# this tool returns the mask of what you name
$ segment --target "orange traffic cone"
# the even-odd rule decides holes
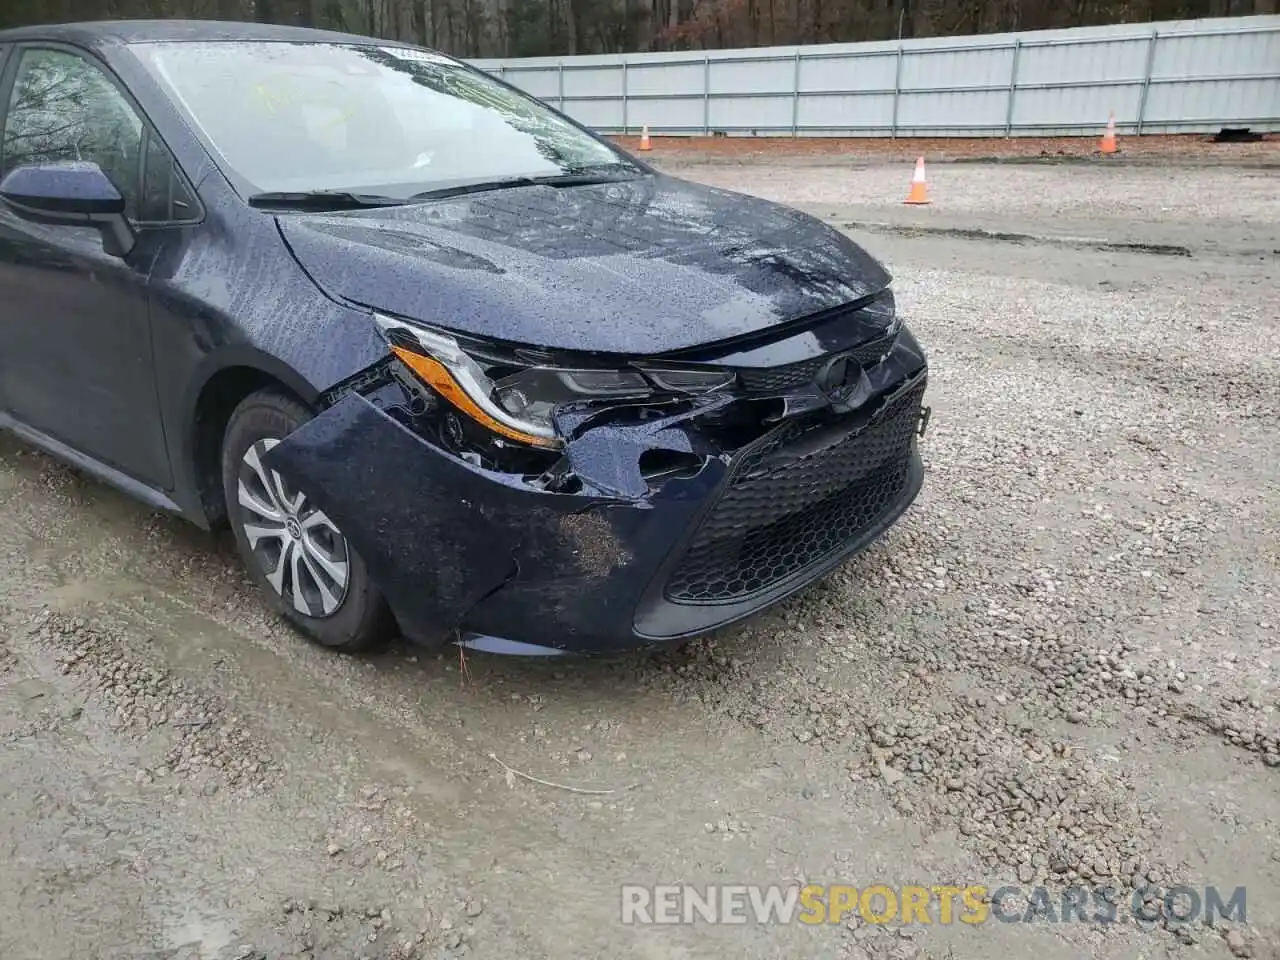
[[[1099,145],[1099,149],[1102,154],[1114,154],[1118,151],[1115,128],[1115,119],[1113,111],[1109,116],[1109,118],[1106,129]]]
[[[911,182],[908,196],[904,202],[905,204],[922,205],[930,203],[927,193],[927,187],[924,157],[919,157],[916,162],[915,171]]]
[[[642,132],[640,140],[639,149],[641,151],[650,151],[652,148],[648,126],[645,124],[642,128]]]

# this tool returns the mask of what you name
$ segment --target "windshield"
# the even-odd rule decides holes
[[[321,43],[265,42],[177,42],[136,44],[132,50],[190,116],[230,169],[255,192],[342,191],[404,199],[440,188],[518,178],[590,173],[639,174],[640,170],[615,151],[556,115],[542,104],[446,57],[419,49]]]

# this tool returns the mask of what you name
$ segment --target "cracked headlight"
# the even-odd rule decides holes
[[[633,371],[562,369],[546,367],[532,367],[500,379],[494,383],[494,394],[506,412],[533,426],[551,428],[553,408],[562,403],[595,398],[608,399],[643,398],[651,394],[651,388],[643,376]]]
[[[483,364],[464,350],[452,336],[376,314],[375,318],[390,341],[392,353],[455,408],[498,435],[525,444],[547,448],[560,447],[552,418],[556,406],[567,402],[595,399],[604,400],[643,399],[666,394],[701,394],[732,382],[735,376],[730,371],[663,368],[622,370],[531,366],[493,379]]]

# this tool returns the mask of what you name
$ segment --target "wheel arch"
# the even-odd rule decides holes
[[[210,529],[225,527],[227,518],[221,478],[221,448],[227,425],[233,411],[246,397],[260,390],[273,388],[291,396],[314,411],[320,392],[294,369],[275,358],[251,348],[232,348],[212,357],[203,365],[202,374],[195,378],[184,414],[183,465],[189,477],[198,518]]]

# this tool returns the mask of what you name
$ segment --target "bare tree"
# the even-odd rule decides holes
[[[533,56],[871,40],[1075,26],[1110,23],[1275,12],[1278,0],[963,0],[0,0],[0,27],[29,23],[144,16],[209,17],[286,23],[359,32],[428,45],[461,56]]]

